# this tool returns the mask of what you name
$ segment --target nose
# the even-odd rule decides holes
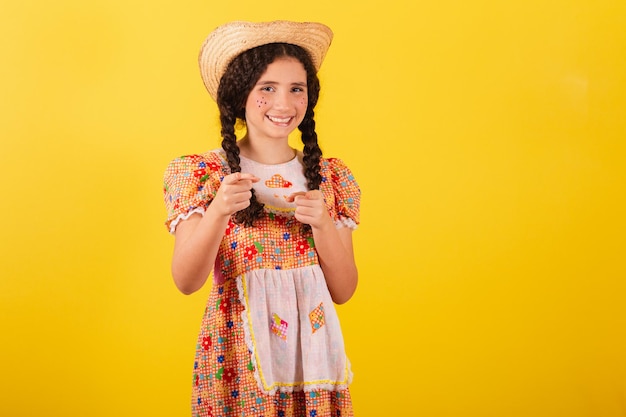
[[[291,104],[290,97],[288,92],[287,92],[282,91],[275,94],[274,99],[274,108],[279,109],[289,109]]]

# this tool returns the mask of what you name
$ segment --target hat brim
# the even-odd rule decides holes
[[[333,38],[333,31],[325,25],[315,22],[298,22],[286,21],[256,22],[234,21],[218,27],[210,33],[202,45],[199,56],[199,63],[201,74],[204,84],[212,98],[216,100],[219,83],[229,63],[240,53],[258,46],[270,43],[286,43],[298,45],[308,52],[316,69],[319,70]]]

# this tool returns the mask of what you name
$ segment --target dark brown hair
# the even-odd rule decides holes
[[[322,179],[320,173],[320,161],[322,152],[318,144],[314,118],[314,108],[318,101],[320,86],[316,71],[310,57],[304,49],[296,45],[284,43],[272,43],[253,48],[242,53],[232,60],[221,79],[217,94],[217,102],[220,113],[222,147],[226,154],[228,164],[232,173],[241,171],[240,165],[239,150],[235,133],[235,125],[238,119],[245,121],[245,106],[248,96],[257,82],[270,64],[280,57],[293,57],[303,64],[307,77],[308,106],[304,118],[298,127],[301,132],[301,139],[304,145],[303,150],[304,173],[309,190],[318,189]],[[253,189],[249,207],[235,214],[235,222],[250,226],[263,214],[263,204],[257,201]]]

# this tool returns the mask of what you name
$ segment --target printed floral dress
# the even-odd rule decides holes
[[[306,180],[303,174],[302,157],[301,153],[291,161],[277,165],[264,165],[241,157],[242,172],[252,173],[261,179],[254,187],[258,200],[265,204],[264,214],[251,228],[229,222],[215,264],[212,288],[202,321],[194,363],[192,405],[193,417],[261,416],[298,417],[353,416],[349,387],[352,377],[349,361],[346,356],[339,321],[321,269],[312,236],[294,217],[295,204],[286,202],[285,197],[297,191],[306,191]],[[172,234],[178,223],[195,213],[203,213],[214,197],[224,176],[230,172],[222,149],[199,155],[184,156],[171,162],[165,173],[165,201],[168,212],[167,227]],[[320,166],[323,179],[320,186],[327,208],[337,227],[356,228],[359,221],[360,190],[350,170],[339,159],[322,159]]]

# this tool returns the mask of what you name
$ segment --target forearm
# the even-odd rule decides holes
[[[204,284],[213,268],[220,244],[227,226],[229,217],[216,213],[210,204],[204,216],[191,218],[179,224],[176,233],[176,240],[172,262],[172,275],[177,288],[185,294],[190,294],[200,289]]]
[[[356,290],[358,279],[358,273],[354,257],[351,236],[351,230],[346,228],[338,229],[331,220],[321,228],[312,227],[315,245],[326,280],[329,291],[334,302],[338,304],[342,304],[348,301],[352,296]]]

